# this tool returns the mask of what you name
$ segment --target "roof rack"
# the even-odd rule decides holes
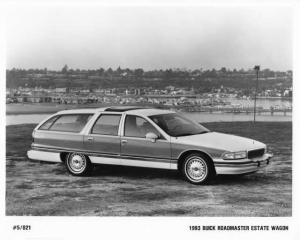
[[[146,109],[142,107],[126,106],[117,106],[115,107],[109,107],[104,110],[104,111],[115,112],[124,112],[132,110],[144,109]]]

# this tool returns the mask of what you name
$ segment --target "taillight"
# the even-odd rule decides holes
[[[34,143],[35,130],[33,130],[32,135],[32,143]]]

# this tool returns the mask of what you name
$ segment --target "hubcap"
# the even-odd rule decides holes
[[[71,155],[69,159],[69,163],[70,169],[74,172],[82,172],[85,168],[86,164],[86,160],[84,156],[80,154],[75,154]]]
[[[190,178],[195,181],[199,181],[203,180],[206,176],[207,174],[207,165],[205,161],[202,158],[198,157],[193,157],[187,162],[186,169],[187,173]]]

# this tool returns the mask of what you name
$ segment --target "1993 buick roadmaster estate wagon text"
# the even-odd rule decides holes
[[[268,164],[272,155],[267,153],[265,144],[251,139],[209,131],[208,129],[172,111],[166,110],[132,107],[110,107],[112,108],[67,110],[56,113],[39,124],[33,131],[33,138],[32,149],[27,152],[29,159],[54,162],[63,162],[70,173],[78,176],[87,174],[91,172],[94,164],[108,164],[180,170],[186,180],[194,184],[206,183],[217,174],[242,174],[254,172]]]

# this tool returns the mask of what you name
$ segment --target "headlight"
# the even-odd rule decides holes
[[[234,159],[234,153],[226,153],[223,155],[223,159]]]
[[[227,160],[242,159],[246,158],[247,156],[247,152],[245,151],[242,151],[238,152],[232,152],[223,154],[223,159]]]

